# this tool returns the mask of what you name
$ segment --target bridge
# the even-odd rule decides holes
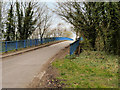
[[[27,52],[16,55],[11,56],[3,58],[2,61],[2,87],[5,88],[22,88],[20,87],[24,88],[29,84],[38,73],[42,71],[43,65],[45,65],[48,61],[49,63],[49,59],[56,55],[61,49],[63,49],[71,44],[73,41],[69,39],[69,41],[67,38],[67,41],[60,42],[46,47],[40,48]],[[59,39],[61,38],[57,39],[58,40],[65,40],[65,38]],[[17,45],[16,43],[15,45]]]

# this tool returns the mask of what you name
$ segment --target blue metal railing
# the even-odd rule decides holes
[[[83,40],[82,36],[81,38],[77,38],[79,39],[74,42],[70,44],[70,55],[74,54],[74,53],[79,45],[79,43],[82,39]]]
[[[0,52],[5,52],[13,50],[17,50],[23,48],[34,46],[41,45],[39,44],[46,43],[54,41],[65,40],[74,40],[66,37],[52,37],[50,38],[43,38],[42,41],[39,39],[32,39],[26,40],[12,41],[0,41]]]

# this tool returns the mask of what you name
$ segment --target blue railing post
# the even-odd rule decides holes
[[[33,39],[33,44],[35,47],[35,39]]]
[[[30,46],[32,46],[32,42],[30,38]]]
[[[7,52],[7,41],[5,41],[5,52]]]
[[[71,47],[71,43],[70,46],[70,55],[72,55]]]
[[[36,46],[36,39],[34,39],[34,46]]]
[[[2,51],[2,42],[0,42],[0,54]]]
[[[34,39],[35,43],[35,47],[36,45],[36,39]]]
[[[35,45],[34,44],[33,40],[31,40],[31,46]]]
[[[41,44],[43,44],[43,39],[41,39]]]
[[[38,45],[38,39],[36,39],[36,45]]]
[[[37,43],[38,39],[35,39],[35,46],[39,45],[37,44],[38,42]]]
[[[34,45],[34,41],[32,39],[31,41],[31,46],[33,46]]]
[[[26,40],[24,40],[24,49],[26,46]]]
[[[18,48],[18,42],[16,40],[16,51]]]

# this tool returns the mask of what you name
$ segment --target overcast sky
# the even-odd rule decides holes
[[[56,26],[58,23],[62,23],[66,26],[65,27],[69,28],[70,24],[65,22],[66,21],[62,20],[62,18],[55,13],[54,14],[51,10],[51,12],[53,16],[54,25],[52,26]],[[52,9],[56,9],[56,4],[58,3],[54,2],[48,2],[46,3],[48,7],[48,8]]]
[[[61,23],[65,24],[63,26],[67,28],[67,30],[71,30],[70,29],[71,24],[68,23],[63,20],[62,19],[61,17],[54,13],[52,13],[53,15],[52,14],[53,20],[52,28],[53,26],[53,28],[58,26],[57,25],[57,24]],[[54,2],[46,2],[46,3],[48,7],[48,8],[52,9],[56,9],[56,4],[58,3]],[[75,38],[75,34],[73,32],[73,40]]]

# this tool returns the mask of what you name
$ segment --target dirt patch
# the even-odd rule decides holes
[[[58,77],[58,71],[54,68],[51,66],[49,66],[46,72],[46,73],[40,81],[40,82],[37,88],[57,88],[55,87],[60,88],[61,86],[59,83],[61,82],[57,80],[56,77],[57,75]]]
[[[51,66],[53,65],[50,64],[47,69],[46,72],[46,73],[40,81],[39,86],[36,88],[61,88],[65,85],[64,84],[59,82],[62,81],[55,78],[58,77],[59,75],[59,73],[57,69]],[[68,53],[69,55],[69,47],[67,47],[63,50],[62,50],[55,56],[53,60],[64,58]]]
[[[54,62],[57,58],[58,59],[64,58],[68,53],[69,55],[69,46],[66,47],[63,49],[53,57],[49,60],[48,61],[47,63],[43,65],[42,71],[39,72],[44,72],[45,72],[43,76],[41,77],[43,78],[40,78],[41,76],[43,73],[42,74],[40,73],[39,73],[37,77],[35,77],[31,83],[26,87],[30,88],[61,88],[65,85],[62,83],[60,85],[60,80],[58,80],[55,78],[59,76],[59,73],[57,69],[53,67],[52,66],[51,64],[53,60]]]

